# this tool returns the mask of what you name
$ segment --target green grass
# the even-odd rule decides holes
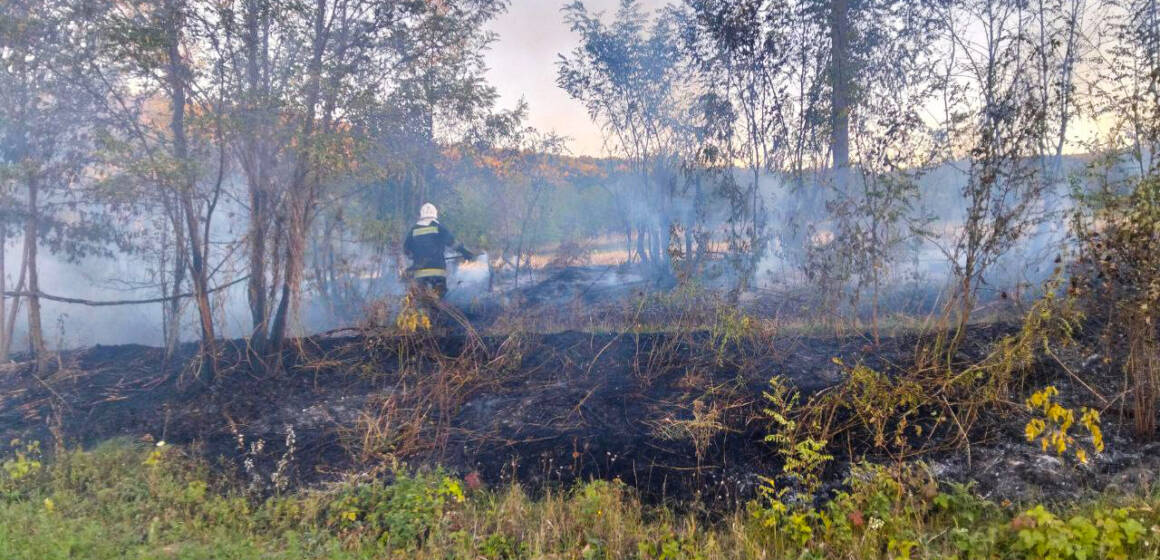
[[[899,470],[864,466],[851,475],[849,490],[818,509],[775,500],[762,500],[706,523],[705,516],[642,505],[629,488],[617,482],[593,482],[531,499],[519,486],[471,490],[466,482],[439,470],[400,476],[392,484],[351,482],[264,499],[247,496],[242,487],[211,473],[201,461],[176,448],[112,441],[89,451],[68,452],[42,466],[33,452],[0,458],[0,558],[32,560],[142,558],[286,559],[309,558],[521,559],[902,558],[1157,558],[1160,545],[1160,495],[1101,496],[1081,504],[1004,506],[984,501],[963,486],[937,485],[920,465]]]

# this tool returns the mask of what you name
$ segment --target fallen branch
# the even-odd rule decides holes
[[[133,300],[92,300],[51,295],[40,291],[35,292],[25,291],[6,291],[2,293],[6,297],[37,297],[41,299],[57,302],[97,307],[102,306],[110,306],[133,305],[161,303],[194,296],[194,292],[189,292],[171,296]],[[208,293],[215,293],[223,290],[249,279],[248,275],[211,289]]]

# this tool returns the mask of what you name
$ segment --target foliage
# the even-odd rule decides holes
[[[1054,386],[1048,386],[1034,393],[1028,399],[1026,404],[1035,416],[1025,425],[1025,435],[1029,443],[1038,441],[1044,453],[1050,448],[1058,455],[1062,456],[1069,448],[1073,450],[1076,460],[1085,465],[1088,461],[1087,449],[1077,445],[1075,439],[1070,432],[1075,423],[1075,412],[1052,400],[1059,392]],[[1098,454],[1104,452],[1104,443],[1101,429],[1099,411],[1082,406],[1080,423],[1088,432],[1091,438],[1090,447],[1093,453]]]
[[[1065,521],[1038,505],[1012,520],[1012,526],[1018,533],[1011,550],[1025,556],[1047,560],[1102,558],[1114,560],[1126,560],[1148,531],[1135,515],[1139,513],[1128,508],[1119,508],[1097,511],[1091,516],[1076,515]]]
[[[378,483],[359,485],[340,494],[329,506],[330,523],[341,531],[372,539],[391,551],[412,551],[421,545],[424,538],[433,531],[439,530],[447,515],[456,504],[461,504],[465,499],[462,483],[437,470],[432,474],[400,475],[389,485]]]
[[[947,337],[954,333],[943,329],[918,341],[914,365],[882,372],[860,362],[851,367],[838,357],[832,359],[844,377],[841,381],[808,397],[804,402],[775,379],[764,398],[774,405],[765,412],[779,432],[766,439],[785,449],[798,449],[802,454],[825,453],[825,443],[844,440],[849,449],[866,455],[885,454],[897,460],[908,459],[942,445],[967,445],[978,433],[975,426],[990,408],[1010,409],[1011,393],[1022,390],[1023,381],[1039,358],[1053,358],[1063,371],[1072,372],[1056,352],[1076,344],[1075,338],[1084,317],[1074,293],[1060,294],[1058,274],[1044,285],[1044,295],[1031,305],[1018,332],[1000,338],[982,358],[957,362],[945,357]],[[1083,463],[1091,453],[1103,452],[1098,412],[1084,408],[1077,415],[1061,407],[1057,409],[1040,394],[1031,407],[1045,416],[1026,425],[1037,436],[1047,437],[1053,446],[1072,444],[1067,433],[1078,417],[1094,442],[1077,456]],[[799,446],[804,442],[814,442],[816,449]],[[1074,380],[1086,386],[1081,378],[1071,373]]]
[[[1054,506],[1001,507],[978,497],[968,486],[950,485],[941,490],[921,465],[894,467],[855,465],[840,491],[824,505],[753,503],[708,525],[695,514],[679,514],[665,506],[644,506],[622,482],[593,481],[564,492],[548,491],[533,500],[517,486],[495,490],[473,490],[445,471],[396,475],[394,482],[362,481],[256,500],[235,494],[234,486],[177,447],[136,444],[121,439],[87,451],[68,451],[43,464],[40,476],[21,478],[17,497],[0,501],[0,557],[50,560],[81,557],[95,559],[172,557],[262,559],[326,558],[348,560],[392,557],[421,559],[601,559],[680,560],[765,557],[778,558],[1154,558],[1160,537],[1160,504],[1152,494],[1129,499],[1112,495],[1089,503]]]
[[[12,449],[12,456],[4,459],[0,464],[0,498],[11,500],[20,498],[20,489],[28,483],[28,479],[36,476],[42,471],[43,465],[40,459],[41,453],[38,440],[25,443],[15,438],[9,445]]]
[[[823,452],[828,441],[815,439],[810,434],[817,431],[817,426],[813,426],[811,431],[799,431],[798,420],[793,419],[801,415],[798,406],[801,394],[788,388],[781,378],[776,377],[770,380],[771,388],[762,394],[768,405],[762,412],[774,422],[773,431],[764,438],[765,442],[774,444],[783,459],[782,476],[797,485],[798,492],[807,498],[813,496],[819,489],[824,468],[834,457]],[[790,488],[780,487],[775,479],[762,477],[764,485],[762,490],[771,501],[780,502],[786,495]],[[813,421],[807,417],[804,421]]]
[[[431,329],[431,322],[430,318],[422,306],[413,295],[409,294],[403,297],[400,309],[395,321],[396,327],[402,332],[407,334],[423,331],[427,331]]]
[[[1160,228],[1160,175],[1139,180],[1127,195],[1105,192],[1102,196],[1086,199],[1086,213],[1077,217],[1076,224],[1083,249],[1077,284],[1087,290],[1085,294],[1091,316],[1102,323],[1105,349],[1109,356],[1123,356],[1115,361],[1126,373],[1124,391],[1130,394],[1137,436],[1147,437],[1157,433],[1157,408],[1160,403],[1160,337],[1156,328],[1160,321],[1160,238],[1155,234]]]
[[[1066,368],[1058,354],[1058,350],[1076,346],[1076,339],[1086,318],[1079,299],[1073,290],[1062,291],[1062,271],[1057,268],[1052,278],[1044,284],[1041,297],[1036,300],[1025,313],[1020,329],[1017,333],[1000,338],[995,344],[994,349],[980,362],[964,369],[962,374],[952,380],[962,390],[978,391],[986,400],[993,401],[1002,400],[1014,389],[1021,387],[1025,377],[1039,358],[1048,358]]]

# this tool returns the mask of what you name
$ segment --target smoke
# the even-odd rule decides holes
[[[535,223],[526,229],[526,252],[547,254],[535,261],[542,265],[569,243],[590,251],[596,242],[619,263],[637,249],[623,237],[629,227],[635,237],[641,225],[658,229],[669,219],[683,226],[695,219],[708,235],[714,259],[721,259],[728,233],[730,209],[727,200],[715,195],[698,199],[692,188],[679,188],[662,208],[635,176],[621,172],[597,186],[548,193]],[[918,299],[928,306],[953,280],[952,265],[943,251],[962,225],[964,173],[948,163],[919,178],[918,194],[902,228],[922,223],[929,235],[919,236],[907,231],[907,239],[898,245],[885,276],[884,305],[915,311]],[[816,284],[805,274],[807,251],[838,242],[831,207],[836,197],[819,179],[798,187],[777,174],[764,173],[759,180],[768,244],[751,287],[757,290],[816,290]],[[397,250],[361,240],[315,236],[308,261],[329,242],[341,261],[341,271],[332,270],[326,287],[318,281],[313,260],[307,265],[307,280],[294,334],[311,334],[357,323],[371,302],[400,297],[406,289],[398,274],[407,264],[396,260]],[[98,301],[154,298],[161,295],[156,282],[158,264],[142,252],[69,262],[45,249],[39,259],[41,287],[45,293]],[[57,349],[101,344],[163,344],[161,304],[97,307],[42,301],[46,343]],[[1042,221],[989,270],[979,294],[985,299],[1011,293],[1030,298],[1052,273],[1069,236],[1064,216],[1072,209],[1067,186],[1061,183],[1046,196],[1039,211],[1054,218]],[[501,301],[512,287],[510,266],[492,278],[498,261],[483,252],[473,261],[450,264],[448,302],[464,308],[489,297]],[[211,260],[219,272],[213,280],[218,286],[243,277],[247,267],[236,248],[245,241],[244,209],[237,203],[224,203],[212,232],[215,244]],[[220,336],[236,338],[250,335],[251,321],[245,282],[216,292],[212,298]],[[647,276],[631,268],[574,275],[589,293],[627,294]],[[495,205],[479,216],[476,239],[497,235],[488,229],[506,207]],[[20,239],[7,244],[9,290],[16,285]],[[702,286],[726,288],[733,284],[728,266],[716,266],[719,276],[697,279]],[[196,340],[195,314],[186,301],[181,328],[182,341]],[[553,278],[534,268],[521,272],[521,291]],[[18,319],[13,349],[18,352],[28,348],[24,307]],[[1065,174],[1081,174],[1086,163],[1079,157],[1066,159]],[[738,183],[751,176],[734,169]],[[449,224],[465,217],[448,212]],[[521,230],[512,228],[507,234],[514,240]],[[672,237],[664,241],[667,245],[684,240]]]
[[[490,286],[490,261],[487,253],[481,253],[472,261],[460,263],[449,268],[448,291],[445,300],[455,305],[462,306],[469,305],[488,293]]]

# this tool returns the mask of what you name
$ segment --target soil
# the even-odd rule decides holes
[[[196,346],[185,346],[167,363],[161,349],[139,346],[103,346],[63,353],[47,374],[36,376],[31,362],[0,366],[0,443],[16,439],[90,446],[115,437],[180,444],[205,455],[214,465],[245,473],[256,483],[266,484],[280,461],[288,463],[293,484],[314,485],[355,472],[372,472],[396,459],[416,467],[440,465],[464,475],[475,471],[487,484],[500,485],[516,480],[533,489],[551,488],[590,478],[621,479],[654,500],[696,498],[710,507],[731,507],[754,496],[761,477],[776,475],[781,464],[764,439],[771,426],[761,409],[770,377],[781,376],[804,394],[826,389],[844,378],[835,358],[851,364],[860,361],[887,374],[907,364],[918,340],[910,335],[885,339],[875,348],[863,338],[777,336],[746,346],[716,344],[709,333],[587,333],[573,332],[479,337],[460,335],[402,338],[368,331],[349,337],[318,337],[300,340],[284,357],[288,367],[279,375],[262,375],[249,366],[240,340],[225,346],[219,378],[207,383],[194,376]],[[1160,469],[1160,444],[1139,444],[1123,435],[1113,416],[1104,422],[1109,451],[1082,468],[1041,452],[1021,439],[1025,418],[994,418],[986,442],[926,457],[939,480],[973,481],[982,493],[995,499],[1062,498],[1111,487],[1129,490],[1148,484]],[[978,359],[1009,327],[999,325],[971,329],[963,358]],[[363,435],[373,419],[381,419],[384,435],[367,446]],[[839,455],[829,479],[841,480],[846,456]]]

